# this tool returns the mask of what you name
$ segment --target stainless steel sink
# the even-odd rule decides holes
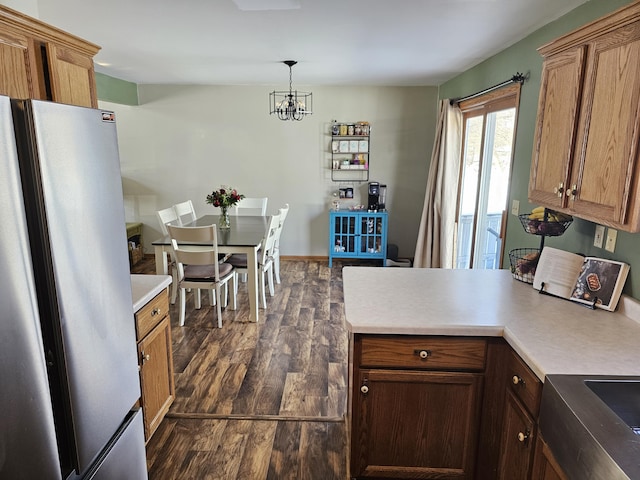
[[[640,424],[640,377],[560,375],[547,375],[544,385],[539,420],[540,431],[560,465],[572,480],[595,480],[640,479],[640,435],[635,434]]]
[[[586,380],[585,383],[618,417],[624,421],[629,428],[636,434],[640,434],[640,381],[636,380]]]

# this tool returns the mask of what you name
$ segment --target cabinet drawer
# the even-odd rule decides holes
[[[144,306],[135,314],[137,338],[138,341],[142,340],[169,312],[169,307],[168,296],[165,290],[155,297]]]
[[[448,338],[423,336],[387,337],[375,335],[361,337],[361,366],[400,368],[429,369],[474,370],[480,371],[484,369],[485,361],[486,343],[483,339],[468,338]]]
[[[512,351],[508,371],[510,389],[515,396],[524,406],[533,417],[537,417],[541,396],[543,384],[518,355]]]

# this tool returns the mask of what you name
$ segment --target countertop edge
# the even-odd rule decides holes
[[[135,274],[131,274],[133,309],[135,314],[146,304],[164,289],[172,283],[172,278],[168,275],[157,275]]]

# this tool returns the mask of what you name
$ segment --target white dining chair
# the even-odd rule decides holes
[[[179,325],[183,326],[185,321],[186,299],[186,289],[195,289],[194,297],[196,310],[201,308],[200,289],[210,290],[211,303],[215,305],[217,312],[217,322],[218,328],[222,328],[222,305],[227,306],[227,296],[231,294],[231,309],[236,311],[237,275],[233,266],[228,263],[219,263],[218,258],[217,230],[215,225],[196,227],[186,227],[167,225],[177,266],[178,278],[178,286],[180,290],[180,304]],[[198,249],[190,249],[193,243],[198,243]],[[222,289],[224,293],[224,299],[221,295]]]
[[[241,200],[235,205],[229,208],[229,214],[239,216],[266,216],[268,197],[256,197],[254,198],[245,198]]]
[[[196,215],[195,210],[191,199],[183,202],[173,205],[178,219],[179,225],[183,226],[196,220]]]
[[[270,296],[274,296],[273,263],[273,251],[275,243],[276,232],[280,221],[280,214],[270,217],[258,254],[259,295],[262,300],[262,308],[266,308],[266,302],[265,283],[268,283]],[[248,274],[247,254],[232,254],[227,261],[229,263],[234,266],[238,274]],[[239,283],[236,282],[236,289]]]
[[[157,211],[156,213],[160,226],[162,232],[165,236],[169,235],[167,225],[179,225],[179,220],[174,207],[173,206]],[[177,273],[175,260],[172,255],[169,254],[168,265],[168,271],[172,277],[171,296],[170,301],[172,305],[175,304],[177,296]]]
[[[280,218],[278,228],[276,232],[275,244],[273,253],[274,271],[275,279],[277,284],[281,284],[280,275],[280,238],[285,220],[288,214],[289,208],[288,202],[285,206],[279,209]]]

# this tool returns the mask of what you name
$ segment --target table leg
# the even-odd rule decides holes
[[[156,274],[161,275],[168,275],[168,266],[167,253],[163,246],[155,245],[154,249],[156,268]]]
[[[247,283],[247,288],[249,297],[250,309],[250,321],[258,322],[259,316],[259,297],[257,255],[257,248],[250,248],[247,253],[247,264],[248,268]]]

